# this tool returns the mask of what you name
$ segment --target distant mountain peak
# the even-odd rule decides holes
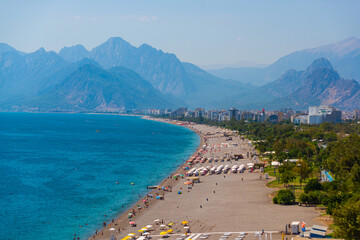
[[[44,53],[47,51],[42,47],[40,48],[33,53]]]
[[[333,70],[333,67],[329,60],[328,60],[325,58],[319,58],[315,60],[314,60],[306,70],[306,71],[310,73],[317,69],[323,69],[325,68]]]
[[[118,37],[113,37],[109,38],[105,43],[102,44],[105,45],[116,45],[129,46],[133,46],[128,42],[123,39],[124,38]]]
[[[85,58],[88,58],[90,53],[83,45],[79,44],[74,46],[68,47],[64,47],[59,51],[59,55],[67,61],[70,62],[77,62]]]

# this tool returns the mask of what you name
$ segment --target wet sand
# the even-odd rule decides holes
[[[139,236],[138,230],[148,225],[153,225],[156,229],[150,233],[155,239],[162,238],[158,235],[161,231],[159,225],[155,225],[154,220],[159,218],[164,224],[173,223],[173,235],[169,238],[176,239],[187,230],[180,223],[185,220],[189,222],[190,231],[194,233],[217,232],[241,232],[268,231],[279,232],[285,230],[285,225],[295,221],[305,221],[308,227],[316,223],[314,219],[319,215],[313,208],[307,207],[274,205],[269,195],[275,190],[264,185],[271,179],[266,180],[258,170],[252,173],[247,170],[243,173],[225,173],[200,176],[200,183],[195,183],[191,190],[184,183],[186,179],[175,180],[171,178],[164,180],[160,186],[172,186],[172,192],[165,192],[164,200],[151,199],[148,207],[137,211],[136,205],[143,205],[142,199],[109,226],[91,239],[109,239],[113,234],[117,239],[121,239],[130,233],[134,233]],[[197,132],[202,138],[200,148],[207,144],[206,150],[200,156],[221,158],[227,154],[243,154],[244,159],[227,161],[209,162],[195,164],[195,167],[221,165],[239,165],[259,161],[256,157],[251,159],[251,153],[255,152],[248,140],[242,139],[235,134],[231,135],[232,140],[224,136],[224,132],[233,134],[228,130],[202,125],[186,126]],[[134,208],[137,214],[130,220],[136,223],[137,227],[131,227],[129,223],[128,214]],[[176,172],[185,175],[184,165]],[[281,239],[280,234],[273,234],[272,239]],[[214,235],[210,239],[218,239],[222,234]],[[245,239],[252,239],[250,233]],[[193,235],[192,240],[201,237]],[[162,119],[155,119],[159,121],[166,121]],[[116,230],[108,230],[112,227]],[[164,191],[157,191],[161,194]],[[183,194],[178,194],[179,190]]]

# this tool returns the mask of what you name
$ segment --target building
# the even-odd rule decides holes
[[[205,117],[205,109],[203,108],[197,108],[195,111],[195,118],[204,117]]]
[[[360,118],[360,110],[359,109],[355,109],[357,110],[354,110],[354,118],[355,120],[359,120]]]
[[[207,116],[209,120],[214,121],[218,121],[218,111],[216,110],[211,110],[207,112]]]
[[[185,116],[186,111],[187,113],[187,108],[185,107],[181,107],[183,108],[179,108],[174,111],[172,111],[171,115],[176,117]]]
[[[237,121],[239,120],[239,116],[238,111],[236,108],[230,108],[229,111],[229,116],[230,120],[234,120]]]
[[[337,123],[341,122],[341,116],[342,114],[340,110],[336,110],[334,107],[327,105],[320,105],[319,107],[315,106],[313,106],[309,107],[309,116],[308,123],[311,124],[320,124],[324,122],[330,122]]]
[[[291,116],[291,122],[295,124],[308,124],[308,115],[306,114],[296,114],[298,115]]]

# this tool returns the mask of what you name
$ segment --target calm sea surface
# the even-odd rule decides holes
[[[139,194],[145,194],[147,185],[157,184],[195,151],[200,140],[196,134],[185,128],[146,120],[136,117],[109,115],[70,114],[0,113],[0,239],[28,239],[32,240],[59,239],[73,239],[76,233],[82,240],[93,234],[96,229],[100,229],[104,221],[110,220],[139,199]]]

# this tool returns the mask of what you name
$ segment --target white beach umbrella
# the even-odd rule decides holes
[[[115,230],[115,228],[111,228],[108,230],[113,231]]]

